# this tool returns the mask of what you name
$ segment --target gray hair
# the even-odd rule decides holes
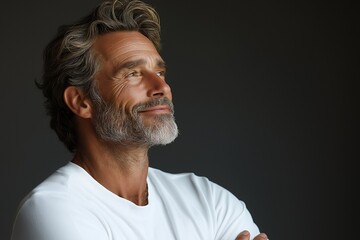
[[[96,89],[94,77],[100,65],[91,50],[97,36],[110,32],[121,31],[138,31],[151,40],[158,51],[160,51],[160,19],[158,14],[154,8],[144,2],[137,0],[117,0],[109,1],[105,0],[87,16],[76,23],[59,27],[56,37],[46,46],[43,57],[44,61],[44,69],[41,81],[36,83],[39,89],[41,89],[45,98],[45,105],[47,113],[50,117],[50,126],[56,133],[59,139],[63,142],[70,152],[74,152],[77,146],[77,139],[74,119],[74,115],[64,101],[63,96],[64,90],[69,86],[78,86],[87,94],[91,96],[96,96]]]

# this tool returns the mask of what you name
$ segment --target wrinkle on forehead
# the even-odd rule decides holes
[[[124,32],[113,32],[102,35],[97,38],[93,46],[93,49],[97,55],[100,55],[103,60],[107,61],[122,55],[130,54],[140,54],[141,52],[145,52],[153,54],[158,54],[157,50],[151,41],[142,34],[138,32],[134,31],[128,31]]]

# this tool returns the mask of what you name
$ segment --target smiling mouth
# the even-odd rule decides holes
[[[144,109],[140,111],[139,112],[139,113],[150,114],[172,114],[172,112],[171,108],[167,105],[159,105],[157,106],[151,107]]]

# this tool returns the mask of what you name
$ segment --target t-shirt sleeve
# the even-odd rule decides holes
[[[17,215],[13,225],[11,240],[100,240],[98,239],[104,240],[108,239],[106,232],[94,219],[89,216],[85,216],[79,217],[79,214],[88,214],[80,209],[77,209],[67,202],[66,198],[52,195],[51,197],[41,194],[35,194],[23,201]],[[79,231],[79,226],[81,226],[82,231]]]
[[[249,211],[246,206],[245,202],[241,201],[230,192],[224,188],[214,183],[211,186],[214,207],[215,209],[215,240],[234,240],[238,234],[244,230],[248,230],[250,233],[250,239],[252,239],[259,234],[259,230],[258,226],[254,223],[253,219]]]

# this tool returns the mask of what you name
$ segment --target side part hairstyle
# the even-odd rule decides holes
[[[138,31],[151,40],[158,51],[160,51],[160,19],[158,14],[154,8],[144,2],[137,0],[115,0],[111,1],[105,0],[87,16],[74,24],[60,26],[54,39],[48,44],[44,50],[43,57],[44,64],[41,82],[36,82],[37,86],[42,92],[45,98],[45,106],[47,114],[50,116],[50,126],[56,133],[58,137],[65,145],[70,152],[74,152],[77,147],[77,139],[73,113],[66,104],[63,97],[64,91],[68,86],[78,86],[89,96],[96,86],[95,85],[94,77],[100,66],[99,62],[91,51],[93,45],[97,36],[110,32],[121,31]]]

